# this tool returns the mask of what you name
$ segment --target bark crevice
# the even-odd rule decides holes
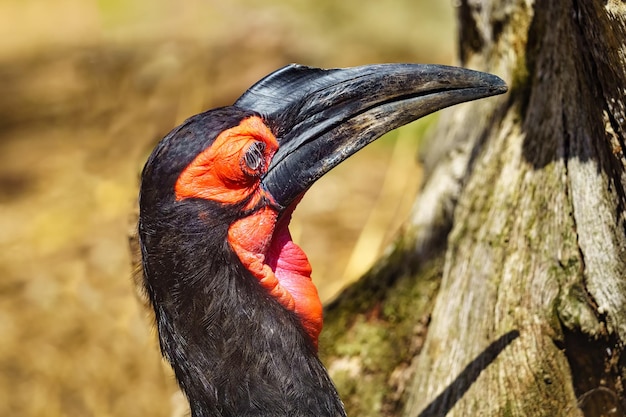
[[[503,335],[493,342],[465,367],[461,373],[417,416],[420,417],[426,417],[436,415],[442,416],[447,414],[463,396],[480,375],[498,356],[506,348],[516,339],[520,336],[519,330],[513,330]]]
[[[575,393],[577,398],[577,405],[586,417],[626,416],[626,400],[622,377],[619,367],[624,352],[616,336],[607,334],[605,326],[603,334],[594,338],[579,330],[572,330],[564,327],[564,351],[571,369]]]

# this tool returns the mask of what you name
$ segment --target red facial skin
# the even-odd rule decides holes
[[[288,228],[291,212],[285,213],[277,224],[278,212],[270,206],[263,206],[248,216],[235,222],[229,227],[228,242],[243,264],[258,280],[262,287],[284,307],[293,312],[299,317],[306,332],[316,348],[322,327],[322,305],[315,286],[311,280],[311,268],[305,253],[291,239]],[[210,147],[198,155],[183,171],[176,182],[175,191],[177,201],[189,198],[202,198],[227,205],[239,203],[248,198],[245,209],[252,209],[265,197],[269,202],[274,199],[260,187],[260,180],[278,147],[277,140],[261,118],[254,116],[245,119],[238,125],[221,133]],[[266,145],[263,154],[264,162],[255,170],[249,169],[244,159],[247,150],[254,142],[262,142]]]

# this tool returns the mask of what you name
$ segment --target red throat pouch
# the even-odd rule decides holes
[[[245,267],[258,279],[260,284],[284,307],[293,312],[298,316],[306,332],[316,347],[323,322],[323,313],[322,304],[316,288],[311,279],[311,266],[303,250],[292,241],[288,228],[291,214],[287,212],[277,223],[278,213],[270,207],[265,207],[245,218],[239,220],[230,226],[228,239],[231,246]]]

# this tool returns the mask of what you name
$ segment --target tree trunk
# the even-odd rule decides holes
[[[615,0],[462,0],[459,8],[461,65],[501,75],[511,87],[508,95],[459,106],[443,113],[429,150],[424,154],[427,178],[405,233],[372,271],[329,306],[321,344],[323,356],[351,415],[450,416],[626,416],[623,381],[626,376],[626,218],[625,98],[626,94],[626,3]]]

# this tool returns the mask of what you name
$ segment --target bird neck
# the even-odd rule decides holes
[[[163,243],[171,243],[182,237],[180,229],[169,238],[159,239],[161,259],[150,258],[150,249],[144,245],[144,257],[147,288],[155,311],[162,352],[172,365],[178,382],[190,401],[192,417],[287,416],[346,416],[335,388],[324,367],[318,359],[316,348],[301,325],[300,319],[267,294],[254,277],[242,266],[237,257],[226,245],[210,247],[199,241],[191,248],[186,238],[185,248],[164,248]],[[217,240],[204,238],[203,242]]]

